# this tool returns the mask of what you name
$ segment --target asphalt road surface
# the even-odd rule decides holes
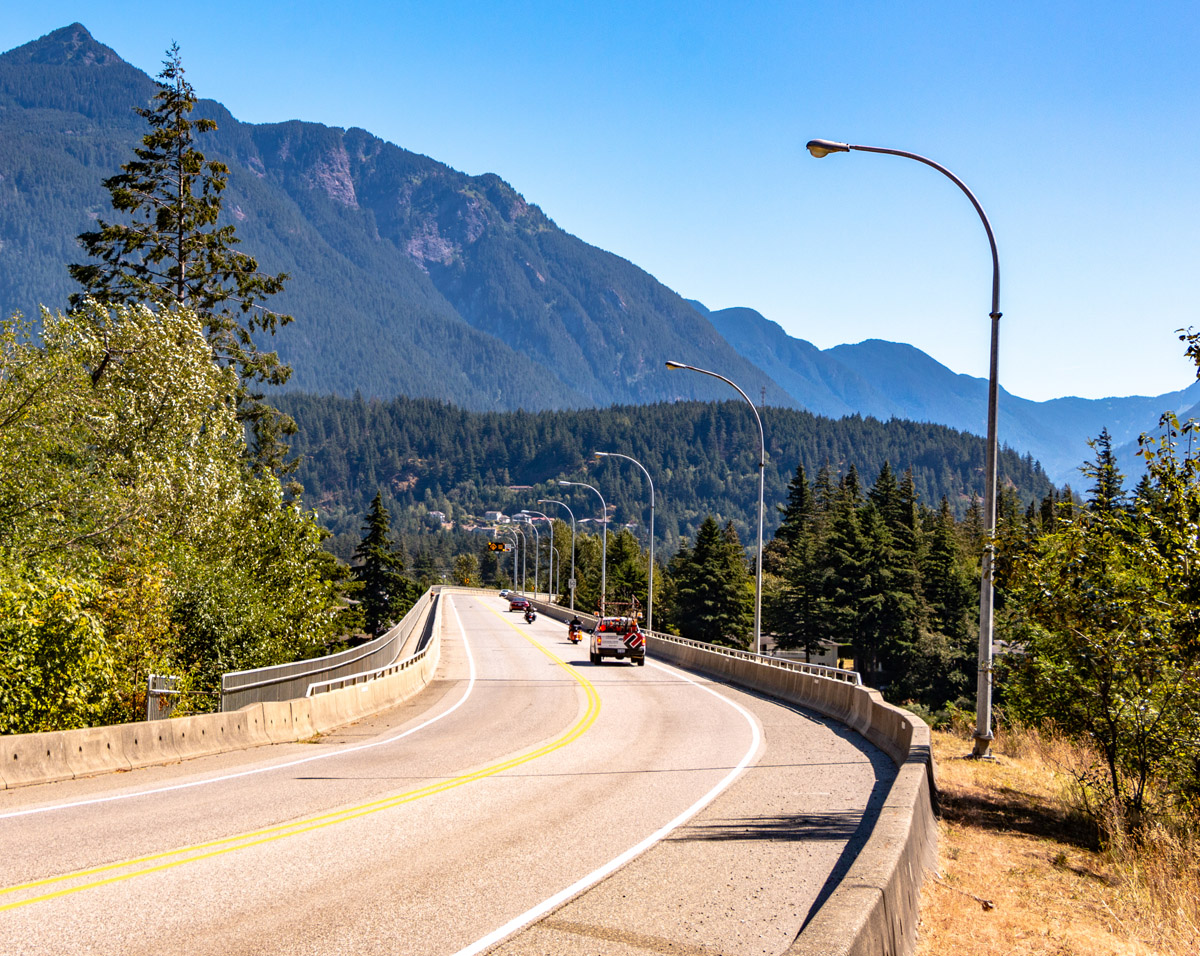
[[[567,643],[565,626],[543,618],[529,626],[497,597],[458,592],[445,598],[442,662],[432,684],[411,702],[310,743],[273,746],[120,774],[0,792],[0,953],[7,954],[319,954],[603,953],[752,954],[783,952],[863,842],[895,771],[887,758],[841,726],[657,663],[589,665],[586,646]]]

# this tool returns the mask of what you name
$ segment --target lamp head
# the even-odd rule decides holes
[[[688,367],[682,363],[674,361],[668,360],[665,364],[668,369],[684,369]]]
[[[558,483],[561,486],[570,486],[575,483],[569,481],[563,480],[559,480]]]
[[[592,453],[596,458],[609,457],[609,453],[604,452],[600,451],[596,451]]]
[[[829,140],[819,139],[809,140],[806,147],[813,157],[817,158],[821,158],[835,152],[850,152],[850,145],[843,143]]]

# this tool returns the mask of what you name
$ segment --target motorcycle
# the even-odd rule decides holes
[[[525,621],[528,623],[533,623],[536,619],[536,611],[532,608],[528,608],[525,613]]]
[[[579,627],[571,625],[573,626],[569,626],[568,637],[570,642],[577,644],[581,641],[582,629]]]

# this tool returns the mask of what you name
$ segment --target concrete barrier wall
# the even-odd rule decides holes
[[[419,632],[428,617],[429,604],[434,600],[434,590],[430,589],[423,593],[401,621],[379,638],[352,649],[323,657],[223,674],[221,711],[231,712],[253,703],[271,701],[286,701],[305,694],[310,684],[325,680],[367,672],[390,665],[401,659],[414,631]]]
[[[191,758],[270,744],[304,740],[387,709],[415,695],[431,681],[441,657],[441,601],[434,603],[432,637],[421,657],[388,676],[310,697],[287,701],[258,702],[236,711],[57,732],[0,736],[0,783],[5,788],[26,786],[180,761]]]
[[[789,956],[906,956],[914,951],[919,913],[919,891],[926,871],[935,865],[937,796],[928,725],[915,715],[886,703],[877,690],[778,668],[651,636],[647,648],[651,656],[818,712],[854,729],[894,760],[899,770],[865,846],[829,898],[811,918],[787,952]]]

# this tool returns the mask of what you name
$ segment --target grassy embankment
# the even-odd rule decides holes
[[[1127,956],[1197,956],[1200,952],[1200,834],[1194,826],[1190,836],[1150,827],[1139,844],[1129,839],[1103,839],[1083,811],[1074,773],[1085,765],[1088,755],[1065,741],[1044,738],[1035,732],[998,731],[993,763],[962,759],[971,747],[966,737],[935,731],[934,750],[944,814],[939,824],[939,872],[924,883],[918,956],[1069,956]]]

